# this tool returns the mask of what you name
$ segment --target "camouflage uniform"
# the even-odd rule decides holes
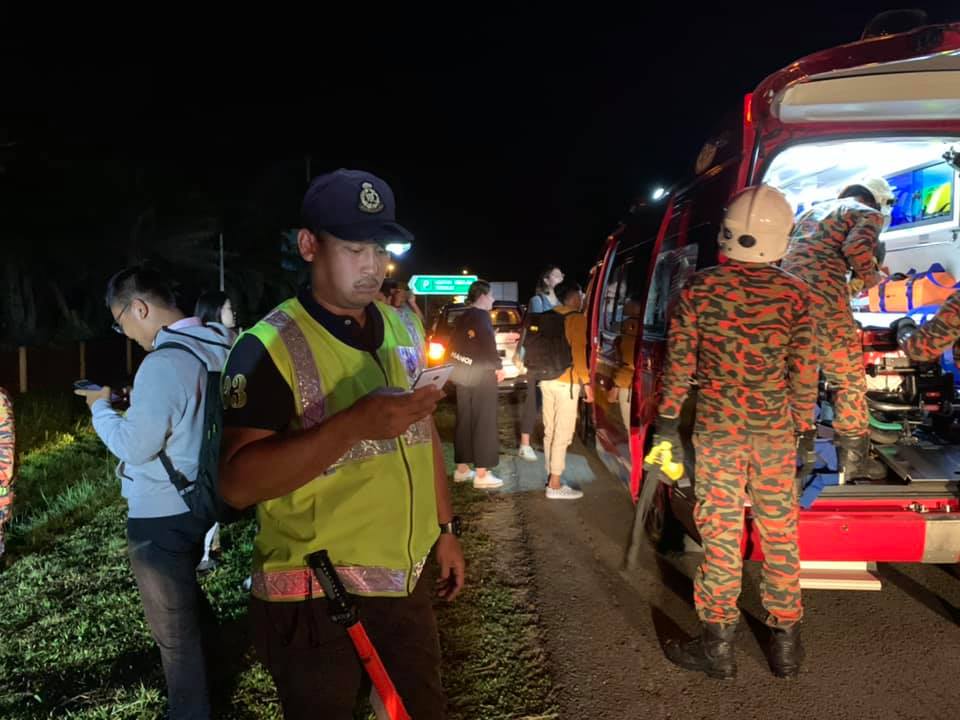
[[[941,307],[933,318],[915,331],[905,341],[902,346],[903,350],[911,359],[919,361],[933,361],[950,348],[960,336],[960,290],[951,295]]]
[[[3,534],[4,526],[12,514],[12,505],[14,497],[12,487],[15,464],[15,440],[13,406],[12,400],[5,390],[0,387],[0,556],[4,550]]]
[[[834,429],[840,436],[863,437],[869,432],[862,350],[851,308],[847,277],[848,269],[867,289],[878,284],[881,278],[876,260],[878,238],[883,225],[883,215],[879,212],[849,197],[816,205],[799,218],[792,235],[787,255],[781,262],[782,269],[807,281],[811,295],[810,314],[814,328],[818,361],[825,378],[834,391]]]
[[[745,496],[750,496],[765,555],[763,598],[770,626],[793,626],[802,617],[797,539],[796,432],[812,429],[817,381],[808,308],[809,294],[806,284],[772,265],[732,262],[696,273],[681,294],[670,324],[668,359],[659,414],[668,417],[678,417],[693,375],[699,385],[694,443],[697,452],[696,505],[695,518],[706,555],[695,577],[695,605],[702,622],[732,624],[738,621],[742,562],[743,509]]]

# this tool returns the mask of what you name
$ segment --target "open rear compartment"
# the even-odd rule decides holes
[[[863,343],[872,436],[879,455],[889,467],[887,480],[837,484],[836,457],[831,442],[831,389],[821,382],[818,452],[822,463],[802,499],[803,507],[826,507],[834,500],[857,498],[868,503],[888,501],[903,508],[902,499],[909,498],[918,512],[956,511],[960,470],[960,426],[958,422],[960,374],[951,351],[936,363],[913,363],[899,350],[890,324],[907,315],[921,325],[932,317],[945,299],[960,286],[960,183],[958,179],[960,136],[896,136],[822,140],[797,144],[784,149],[772,159],[763,181],[784,191],[798,215],[815,204],[835,199],[843,188],[865,177],[883,176],[896,193],[890,226],[880,236],[886,252],[881,264],[889,274],[888,282],[851,300]]]

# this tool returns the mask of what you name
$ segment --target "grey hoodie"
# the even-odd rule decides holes
[[[202,428],[207,376],[197,359],[178,347],[151,351],[142,362],[135,376],[129,409],[123,415],[112,409],[107,401],[99,400],[92,407],[94,429],[108,448],[120,461],[116,472],[121,481],[122,494],[128,501],[129,517],[140,518],[163,517],[187,512],[188,508],[178,494],[157,455],[164,449],[175,467],[191,480],[195,479],[202,436]],[[187,346],[206,363],[208,370],[221,372],[236,334],[218,322],[175,329],[162,328],[154,342],[154,348],[171,341]]]

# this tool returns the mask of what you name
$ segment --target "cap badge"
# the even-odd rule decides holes
[[[383,202],[371,183],[364,181],[361,185],[361,190],[359,198],[359,209],[364,212],[372,214],[382,212],[384,208]]]

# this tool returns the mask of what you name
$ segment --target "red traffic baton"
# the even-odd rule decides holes
[[[320,550],[309,555],[307,560],[326,596],[331,620],[345,628],[353,643],[358,656],[371,681],[382,706],[383,711],[389,720],[412,720],[385,667],[357,614],[356,603],[346,590],[326,550]]]

